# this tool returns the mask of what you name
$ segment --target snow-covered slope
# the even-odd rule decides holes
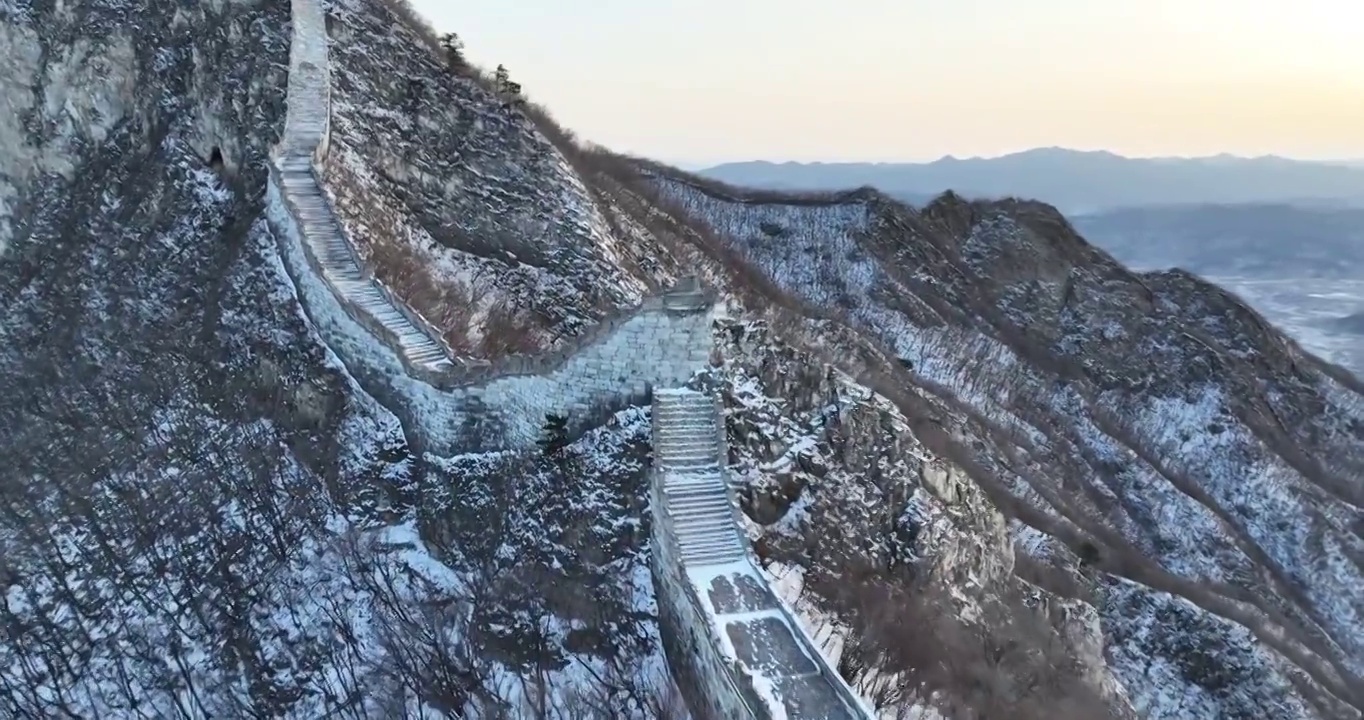
[[[722,288],[725,313],[713,328],[733,466],[756,551],[774,573],[799,574],[799,606],[846,676],[890,717],[964,717],[1359,718],[1364,415],[1358,382],[1303,352],[1233,298],[1183,273],[1132,275],[1084,242],[1048,207],[1019,201],[973,204],[948,196],[917,212],[865,191],[818,199],[751,195],[694,183],[664,169],[549,141],[542,124],[446,66],[415,25],[380,0],[334,0],[325,19],[332,45],[332,145],[320,184],[378,277],[436,326],[455,351],[489,359],[571,345],[597,321],[692,273]],[[0,124],[0,475],[0,715],[367,717],[666,717],[677,701],[663,674],[648,544],[649,411],[638,407],[603,416],[561,453],[416,453],[391,403],[340,359],[303,308],[326,288],[292,283],[268,223],[265,162],[284,125],[291,9],[285,4],[140,2],[0,5],[5,113]],[[408,397],[427,391],[407,381],[388,383]]]
[[[945,195],[918,214],[874,196],[756,202],[680,177],[656,178],[668,203],[702,221],[788,291],[860,328],[892,350],[906,369],[899,381],[951,403],[975,429],[966,450],[977,467],[970,474],[1007,513],[1017,548],[1041,563],[1072,567],[1078,555],[1105,573],[1086,571],[1105,632],[1110,663],[1139,712],[1153,716],[1246,716],[1271,708],[1273,716],[1348,712],[1334,703],[1355,699],[1364,657],[1361,515],[1364,441],[1360,382],[1306,354],[1228,294],[1180,272],[1134,276],[1079,239],[1054,210],[1028,202],[970,203]],[[1171,652],[1190,643],[1223,648],[1203,670],[1170,669]],[[1323,688],[1337,698],[1309,711]],[[814,521],[802,533],[824,533]]]
[[[266,154],[283,127],[290,18],[288,3],[182,5],[177,2],[1,7],[3,43],[31,64],[6,65],[17,121],[0,142],[7,229],[0,274],[0,456],[0,717],[359,717],[444,716],[459,706],[489,717],[547,701],[581,717],[643,714],[659,671],[655,632],[642,615],[651,595],[641,548],[637,450],[638,418],[627,415],[573,446],[584,459],[568,492],[563,473],[521,457],[414,458],[395,416],[363,392],[304,315],[265,218]],[[458,546],[438,542],[456,512],[479,516],[480,483],[494,494],[513,489],[521,505],[503,499]],[[543,558],[537,585],[520,569],[529,557]],[[497,566],[495,551],[513,553],[518,562]],[[455,476],[460,493],[442,502]],[[578,590],[595,596],[584,608]]]

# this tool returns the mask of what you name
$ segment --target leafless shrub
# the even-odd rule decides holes
[[[252,631],[252,607],[263,600],[262,576],[294,554],[302,537],[315,524],[326,486],[291,462],[272,427],[234,414],[271,404],[272,417],[283,418],[290,399],[280,386],[287,378],[218,377],[215,385],[224,395],[217,418],[183,401],[182,388],[204,379],[205,364],[152,341],[146,357],[128,356],[143,371],[112,396],[97,377],[54,389],[40,411],[56,423],[79,408],[90,430],[54,433],[44,454],[30,456],[10,466],[32,479],[21,487],[0,481],[0,537],[13,537],[22,551],[5,560],[29,602],[24,609],[0,603],[0,705],[18,717],[83,716],[77,695],[98,691],[103,702],[122,709],[173,707],[191,715],[212,715],[229,706],[242,716],[275,715],[282,698],[262,656],[262,640]],[[222,676],[207,673],[195,648],[210,648]],[[43,695],[56,687],[54,699]]]
[[[980,621],[965,621],[960,606],[928,582],[912,588],[891,586],[872,572],[843,574],[837,578],[811,576],[811,590],[835,605],[855,630],[840,662],[840,670],[855,679],[871,671],[896,676],[896,682],[877,689],[883,699],[901,703],[911,699],[938,707],[945,715],[960,720],[1008,717],[1023,720],[1094,720],[1113,716],[1107,704],[1097,692],[1085,683],[1083,662],[1073,654],[1044,616],[1027,605],[1017,591],[1003,590],[994,598],[981,599]]]
[[[383,651],[383,660],[378,670],[389,687],[402,689],[405,696],[411,697],[450,716],[458,717],[475,708],[485,711],[498,709],[502,704],[486,690],[491,667],[470,641],[472,610],[475,605],[486,600],[476,594],[460,595],[436,594],[426,600],[402,589],[418,577],[400,577],[396,566],[375,559],[377,554],[374,548],[343,540],[351,581],[365,590],[374,603],[374,630]]]
[[[728,279],[727,287],[736,292],[753,308],[782,307],[817,316],[817,311],[806,306],[777,285],[767,275],[747,261],[739,251],[700,220],[684,210],[641,170],[643,161],[594,147],[585,147],[577,154],[575,166],[592,188],[605,193],[645,229],[678,252],[689,251],[709,260],[714,272]]]
[[[440,35],[420,13],[406,0],[381,0],[381,4],[391,12],[399,24],[405,27],[410,31],[427,47],[436,55],[444,57],[444,50],[440,41]]]
[[[470,80],[485,90],[496,95],[498,88],[492,74],[471,63],[465,62],[454,68],[450,68],[446,61],[446,52],[441,43],[441,36],[417,10],[406,0],[382,0],[382,4],[391,12],[395,21],[413,33],[430,52],[433,60],[441,69],[453,71],[457,76]]]
[[[430,263],[407,243],[396,241],[370,243],[369,248],[369,262],[373,264],[375,272],[392,290],[416,312],[441,331],[446,344],[458,353],[472,354],[475,349],[470,342],[474,300],[472,290],[464,284],[448,278],[437,278],[430,268]]]
[[[530,354],[540,350],[542,329],[535,319],[518,310],[504,298],[499,298],[480,313],[476,313],[480,293],[470,286],[455,279],[436,277],[418,251],[401,242],[373,243],[369,248],[375,271],[403,301],[442,332],[445,341],[456,353],[491,358],[514,354]]]
[[[1092,603],[1097,600],[1091,589],[1078,582],[1074,573],[1047,562],[1038,559],[1026,552],[1015,552],[1014,574],[1025,581],[1061,597],[1076,599]]]
[[[542,350],[541,327],[534,319],[516,307],[504,297],[496,299],[491,306],[485,310],[481,327],[482,334],[478,349],[482,357],[494,358],[522,354],[532,354]]]
[[[583,153],[583,145],[572,131],[564,127],[554,118],[549,110],[541,104],[527,101],[520,106],[521,111],[536,127],[575,167],[581,162]]]

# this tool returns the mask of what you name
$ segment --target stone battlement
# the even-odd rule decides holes
[[[293,0],[293,36],[287,112],[283,137],[272,154],[269,190],[286,266],[320,331],[356,376],[375,378],[365,387],[398,414],[426,449],[442,452],[471,449],[471,427],[507,447],[531,441],[547,413],[579,417],[601,407],[646,397],[652,388],[680,385],[708,364],[710,349],[710,313],[715,296],[694,279],[684,279],[674,288],[603,321],[553,351],[533,356],[513,356],[490,362],[458,357],[445,345],[440,332],[398,298],[364,264],[336,216],[316,168],[326,157],[330,133],[330,73],[324,10],[318,0]],[[389,350],[397,365],[364,349],[374,341]],[[334,321],[333,307],[354,325]],[[307,293],[317,280],[327,293]],[[422,387],[398,381],[394,370]]]
[[[682,314],[707,311],[714,297],[693,279],[683,279],[677,287],[606,319],[553,351],[536,355],[509,356],[492,362],[458,356],[445,344],[441,331],[399,299],[366,265],[336,218],[316,167],[326,160],[330,135],[330,68],[323,9],[317,2],[293,2],[294,29],[285,131],[272,159],[271,176],[290,214],[297,220],[308,268],[327,283],[347,315],[396,352],[410,374],[442,390],[482,385],[501,377],[551,374],[587,348],[600,342],[642,313],[661,311]]]

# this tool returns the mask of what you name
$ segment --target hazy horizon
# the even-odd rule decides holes
[[[548,106],[560,121],[586,138],[619,150],[695,166],[746,160],[853,162],[926,162],[946,155],[991,157],[1043,146],[1106,150],[1127,156],[1275,155],[1306,160],[1339,160],[1364,156],[1364,4],[1334,0],[1202,0],[1195,4],[1169,0],[1044,0],[1026,4],[997,0],[920,4],[889,0],[855,0],[841,4],[801,0],[687,0],[659,0],[648,4],[611,0],[577,4],[532,0],[505,5],[458,0],[412,0],[438,30],[460,33],[472,61],[490,68],[504,63],[533,99]]]
[[[794,163],[799,164],[876,164],[887,165],[910,164],[928,164],[950,158],[957,160],[994,160],[1013,155],[1042,150],[1055,150],[1080,153],[1105,152],[1130,160],[1208,160],[1223,157],[1244,160],[1251,160],[1271,158],[1296,162],[1304,162],[1334,165],[1364,165],[1364,160],[1346,157],[1313,158],[1288,156],[1279,154],[1243,155],[1222,152],[1196,155],[1143,155],[1116,153],[1106,148],[1083,149],[1057,146],[1039,146],[989,155],[954,155],[950,153],[933,158],[917,160],[836,160],[824,159],[792,160],[780,158],[754,158],[726,160],[714,163],[688,163],[699,168],[711,167],[716,165],[755,162],[764,162],[774,164]]]

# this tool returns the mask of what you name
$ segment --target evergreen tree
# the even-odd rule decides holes
[[[440,37],[441,48],[445,51],[447,66],[452,70],[461,70],[465,68],[467,64],[463,54],[464,43],[456,33],[447,33]]]
[[[538,443],[546,457],[558,457],[569,443],[568,436],[568,419],[564,416],[550,413],[545,415],[546,421],[542,431],[542,436]]]
[[[501,96],[506,104],[512,106],[519,104],[522,100],[521,96],[522,88],[520,84],[510,80],[509,73],[504,65],[499,64],[496,69],[494,80],[496,92]]]

